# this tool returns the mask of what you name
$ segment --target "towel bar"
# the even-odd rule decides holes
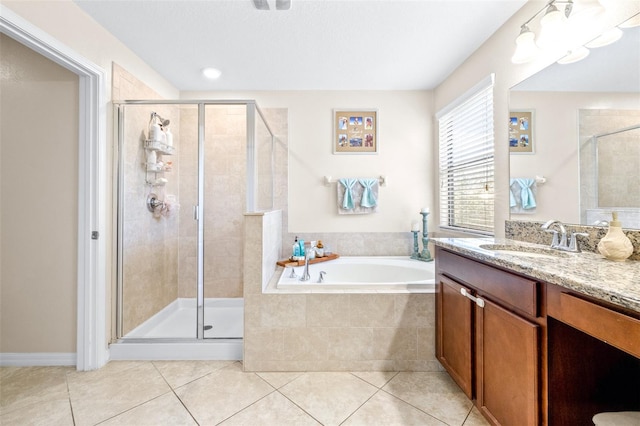
[[[331,184],[335,183],[339,180],[333,178],[329,175],[325,176],[324,177],[324,183],[327,187]],[[380,187],[381,186],[386,186],[387,180],[386,176],[382,175],[378,177]]]

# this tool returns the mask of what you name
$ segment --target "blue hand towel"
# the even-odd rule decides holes
[[[363,207],[376,207],[377,201],[375,194],[374,188],[379,182],[377,178],[368,178],[363,179],[359,179],[360,184],[363,186],[363,190],[362,197],[360,204]]]
[[[521,187],[521,193],[522,209],[532,209],[536,207],[536,202],[535,197],[531,188],[536,182],[535,179],[527,178],[517,178],[516,181]]]
[[[342,203],[342,208],[348,210],[352,210],[354,207],[354,202],[353,198],[352,189],[355,184],[357,180],[350,178],[339,178],[339,183],[344,186],[345,190]]]
[[[515,181],[515,179],[511,178],[510,181],[510,188],[509,192],[510,202],[510,207],[516,207],[517,204],[513,191],[514,190],[513,185]]]

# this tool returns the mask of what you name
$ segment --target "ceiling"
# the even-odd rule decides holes
[[[464,61],[527,1],[523,0],[293,0],[291,9],[286,11],[275,10],[274,0],[269,11],[257,10],[251,0],[153,0],[74,0],[80,7],[177,88],[184,91],[233,90],[412,90],[433,89]],[[222,70],[222,76],[215,81],[207,80],[200,74],[204,67],[214,67]]]

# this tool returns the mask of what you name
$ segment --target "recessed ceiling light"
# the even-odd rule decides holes
[[[217,79],[221,76],[221,71],[215,68],[209,67],[202,70],[202,73],[206,78],[214,80]]]

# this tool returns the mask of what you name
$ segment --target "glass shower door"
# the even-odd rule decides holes
[[[118,302],[117,334],[119,338],[132,339],[163,338],[195,338],[195,267],[197,230],[189,207],[197,201],[197,180],[188,177],[197,174],[197,106],[142,102],[116,105],[119,137],[118,152],[119,157],[118,202]]]
[[[243,222],[245,212],[247,137],[247,105],[243,104],[207,104],[204,108],[204,141],[201,169],[203,174],[202,201],[203,251],[202,255],[204,311],[204,338],[241,338],[243,334],[243,311],[242,307],[243,285]]]

